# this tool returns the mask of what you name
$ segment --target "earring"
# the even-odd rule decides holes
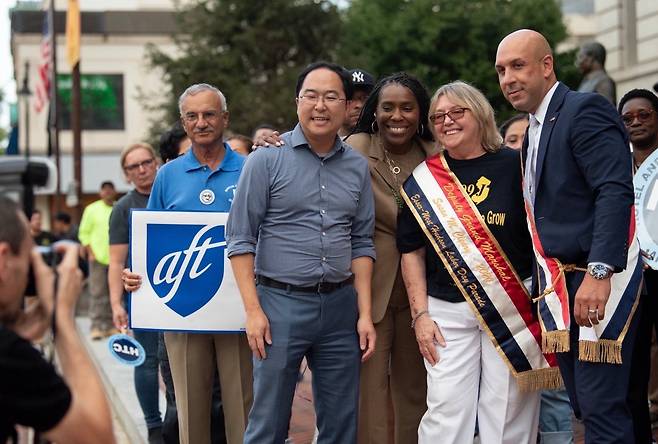
[[[374,119],[371,125],[371,127],[372,133],[376,133],[378,130],[378,126],[376,120],[376,113],[373,114],[375,121]]]
[[[424,132],[424,127],[422,122],[420,122],[417,131],[418,135],[422,136],[422,135]]]

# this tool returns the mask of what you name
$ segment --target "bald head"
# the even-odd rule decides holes
[[[527,46],[537,58],[541,58],[546,55],[552,55],[552,51],[548,42],[542,34],[536,31],[527,29],[521,29],[508,34],[500,43],[498,47],[499,52],[504,45],[520,45]]]
[[[550,46],[543,35],[533,30],[523,29],[507,35],[499,44],[496,57],[496,70],[498,74],[501,89],[507,100],[519,111],[534,113],[540,105],[543,98],[555,83],[556,79],[553,66],[553,58]]]

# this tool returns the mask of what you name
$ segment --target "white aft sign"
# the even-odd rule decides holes
[[[229,213],[132,210],[130,218],[130,237],[131,269],[142,276],[142,286],[130,296],[130,327],[137,329],[151,329],[196,332],[226,332],[245,331],[245,314],[241,298],[226,253],[225,226]]]

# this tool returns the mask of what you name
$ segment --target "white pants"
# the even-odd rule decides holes
[[[540,399],[539,392],[522,393],[509,369],[494,347],[486,332],[482,330],[478,321],[467,302],[452,303],[429,297],[429,312],[431,317],[439,326],[447,344],[445,348],[436,346],[441,360],[433,367],[425,360],[427,372],[427,410],[419,426],[419,444],[472,444],[477,417],[481,444],[528,444],[536,442]]]

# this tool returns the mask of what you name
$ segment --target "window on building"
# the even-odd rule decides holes
[[[124,118],[124,98],[123,75],[119,74],[82,74],[80,79],[81,89],[81,127],[85,130],[121,130],[125,129]],[[60,113],[59,124],[61,129],[71,129],[71,103],[72,79],[70,74],[58,74],[57,79]]]
[[[594,14],[595,10],[594,5],[594,0],[562,0],[562,10],[563,14],[575,14],[590,15]]]

